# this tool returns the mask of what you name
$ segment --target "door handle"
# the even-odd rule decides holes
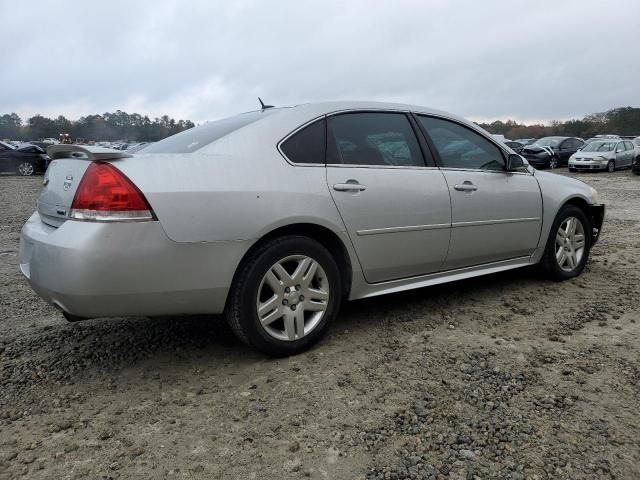
[[[338,183],[333,185],[333,190],[345,192],[348,191],[353,191],[357,192],[366,190],[366,186],[358,183],[355,181],[348,181],[345,183]]]
[[[466,181],[461,184],[456,184],[454,187],[455,190],[462,191],[469,191],[469,192],[478,190],[478,187],[476,186],[472,183],[468,181]]]

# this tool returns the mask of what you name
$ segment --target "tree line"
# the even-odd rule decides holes
[[[15,113],[0,115],[0,139],[21,140],[35,140],[41,138],[57,138],[62,133],[67,133],[74,139],[80,139],[84,141],[106,141],[125,140],[130,142],[139,141],[157,141],[195,126],[191,120],[176,120],[165,115],[154,119],[135,113],[131,114],[119,110],[115,112],[84,116],[77,120],[70,120],[61,115],[54,119],[48,118],[38,114],[24,121]],[[512,120],[478,124],[492,134],[501,134],[510,139],[525,138],[537,138],[554,135],[587,138],[600,134],[640,135],[640,108],[628,107],[620,107],[603,112],[587,115],[583,118],[564,121],[552,121],[549,125],[537,124],[525,125]]]
[[[166,115],[154,119],[135,113],[129,114],[118,109],[116,112],[91,115],[82,117],[78,120],[70,120],[61,115],[53,119],[38,114],[28,118],[25,122],[15,113],[0,115],[0,139],[21,140],[25,141],[46,138],[58,138],[60,134],[69,134],[72,139],[86,141],[106,141],[125,140],[130,142],[141,141],[157,141],[195,126],[191,120],[176,120]]]
[[[571,136],[586,139],[599,134],[611,134],[640,136],[640,108],[628,107],[620,107],[603,112],[586,115],[584,118],[564,121],[553,121],[548,125],[539,124],[525,125],[512,120],[502,121],[495,121],[491,123],[478,123],[481,127],[493,134],[503,134],[507,139],[530,138],[539,138],[547,136]]]

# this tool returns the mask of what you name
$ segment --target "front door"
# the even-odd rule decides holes
[[[443,175],[434,165],[427,150],[421,147],[408,115],[401,112],[353,112],[329,116],[327,122],[327,179],[328,187],[346,226],[362,267],[366,280],[371,283],[420,275],[437,271],[441,268],[446,256],[450,236],[451,208],[447,185]],[[427,164],[423,152],[427,155]]]
[[[538,245],[542,222],[542,202],[540,189],[534,176],[525,170],[521,172],[506,172],[505,167],[505,158],[502,150],[492,141],[468,127],[447,119],[427,116],[417,116],[419,121],[438,155],[437,159],[446,180],[451,195],[452,215],[452,225],[450,247],[444,266],[445,270],[478,265],[531,255]]]

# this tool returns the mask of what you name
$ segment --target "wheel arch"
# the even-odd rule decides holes
[[[579,196],[575,196],[566,200],[562,205],[558,211],[559,213],[566,205],[572,205],[581,209],[589,219],[591,223],[592,233],[591,231],[592,246],[595,244],[601,231],[604,218],[604,205],[599,205],[591,204],[585,199]]]
[[[293,223],[277,227],[260,237],[244,254],[239,263],[233,278],[235,284],[237,275],[247,258],[249,258],[253,252],[265,243],[276,238],[291,235],[298,235],[307,237],[318,242],[328,250],[336,261],[340,270],[343,287],[343,297],[347,298],[350,293],[353,275],[353,267],[352,260],[346,245],[337,233],[327,227],[314,223],[301,222],[299,223]]]

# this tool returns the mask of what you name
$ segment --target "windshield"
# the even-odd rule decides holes
[[[138,153],[142,154],[153,153],[191,153],[239,129],[257,121],[273,113],[276,109],[266,109],[268,110],[254,111],[214,121],[209,122],[174,135],[141,149]]]
[[[535,141],[532,145],[539,146],[547,146],[554,147],[558,145],[560,143],[561,139],[549,137],[545,138],[542,138]]]
[[[617,142],[609,142],[595,141],[586,145],[582,150],[584,152],[606,152],[614,150]]]

